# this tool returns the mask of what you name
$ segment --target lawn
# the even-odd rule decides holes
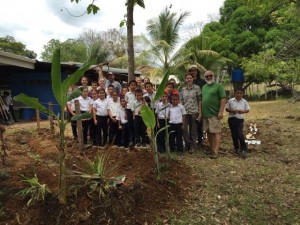
[[[225,122],[221,145],[223,156],[215,160],[210,160],[200,152],[193,155],[186,155],[181,158],[192,167],[198,178],[189,190],[190,199],[182,208],[181,212],[176,215],[171,214],[167,220],[159,220],[156,224],[234,224],[238,225],[245,224],[300,224],[300,155],[299,151],[300,141],[300,103],[294,103],[284,100],[261,102],[250,102],[251,111],[246,117],[245,124],[256,123],[258,128],[257,138],[263,142],[260,146],[249,146],[250,152],[245,160],[231,154],[232,145],[228,129]],[[247,125],[244,133],[248,131]]]

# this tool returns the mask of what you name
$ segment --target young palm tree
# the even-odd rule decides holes
[[[180,40],[179,37],[179,31],[180,27],[184,21],[185,18],[191,14],[188,12],[184,12],[177,16],[177,13],[172,13],[169,8],[166,7],[160,14],[158,18],[151,19],[147,23],[147,28],[146,28],[148,32],[149,38],[145,37],[145,41],[148,47],[148,53],[151,53],[152,56],[150,60],[151,60],[154,67],[159,67],[163,69],[156,72],[159,74],[163,74],[163,72],[172,67],[171,62],[172,64],[172,57],[176,48],[176,47]]]

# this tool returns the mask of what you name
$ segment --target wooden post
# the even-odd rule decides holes
[[[37,127],[38,131],[40,128],[40,115],[39,117],[40,112],[37,108],[36,111],[36,115]]]
[[[37,127],[38,131],[40,128],[40,112],[37,108],[36,111],[36,115]],[[37,100],[38,102],[38,99]]]
[[[82,122],[81,120],[77,120],[77,131],[78,135],[79,149],[81,151],[83,151],[83,133]],[[79,115],[80,113],[80,108],[79,101],[77,98],[75,101],[74,99],[75,109],[76,115]]]
[[[50,114],[49,117],[50,129],[50,133],[53,134],[54,134],[54,128],[53,115]],[[53,111],[53,103],[51,102],[48,103],[48,108],[49,112]]]

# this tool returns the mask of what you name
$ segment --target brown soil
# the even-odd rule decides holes
[[[0,181],[0,204],[2,204],[2,212],[0,212],[0,224],[29,224],[34,225],[51,224],[153,224],[158,218],[162,220],[167,217],[168,212],[177,213],[182,207],[188,195],[191,184],[195,178],[192,174],[190,167],[186,166],[180,159],[167,161],[164,156],[159,156],[162,168],[162,173],[159,179],[156,177],[153,157],[148,150],[137,150],[129,151],[112,148],[103,150],[95,149],[87,149],[83,155],[69,137],[66,141],[66,159],[68,171],[73,171],[79,161],[84,159],[84,154],[92,160],[98,154],[109,152],[108,168],[116,167],[113,175],[126,175],[125,183],[107,193],[100,201],[98,197],[93,198],[88,196],[89,187],[84,187],[85,180],[72,177],[66,178],[69,188],[67,205],[61,205],[54,194],[49,195],[44,202],[37,203],[30,206],[26,205],[29,198],[23,198],[15,196],[17,192],[23,189],[25,185],[20,176],[32,177],[36,173],[40,183],[46,183],[53,194],[58,191],[58,135],[51,135],[48,129],[43,128],[36,132],[33,128],[27,131],[28,124],[23,126],[18,124],[19,131],[11,132],[13,128],[7,127],[6,138],[10,148],[4,165],[0,165],[1,172]],[[27,144],[20,144],[24,139],[29,139]]]

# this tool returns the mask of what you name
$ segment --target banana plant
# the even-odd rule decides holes
[[[60,191],[58,196],[60,203],[65,204],[66,202],[66,195],[67,189],[66,176],[65,153],[65,128],[68,121],[64,119],[64,108],[70,98],[74,98],[79,96],[81,92],[79,91],[74,91],[68,99],[67,93],[70,86],[78,81],[84,75],[85,71],[89,69],[92,64],[94,64],[95,56],[98,50],[95,51],[91,56],[91,58],[72,74],[62,81],[61,76],[60,51],[60,49],[56,49],[53,55],[51,70],[51,76],[52,90],[56,100],[58,103],[60,108],[60,112],[56,115],[53,111],[50,111],[40,103],[39,103],[37,99],[22,93],[14,97],[15,101],[21,102],[32,108],[37,109],[41,112],[54,116],[58,122],[60,135],[59,146],[59,185]],[[86,117],[87,115],[82,114],[75,119],[81,119],[81,117]]]
[[[151,129],[151,134],[149,138],[150,140],[150,147],[151,151],[154,155],[154,159],[156,172],[159,177],[160,173],[160,169],[158,156],[157,145],[157,135],[161,132],[165,131],[166,140],[165,145],[166,143],[166,149],[168,158],[170,158],[170,151],[168,137],[168,125],[161,129],[155,134],[156,120],[155,115],[152,109],[147,105],[143,105],[141,108],[141,114],[143,121],[147,127]],[[152,104],[153,104],[158,101],[163,94],[164,94],[164,90],[168,81],[168,79],[170,74],[169,70],[167,70],[161,83],[153,99]]]

